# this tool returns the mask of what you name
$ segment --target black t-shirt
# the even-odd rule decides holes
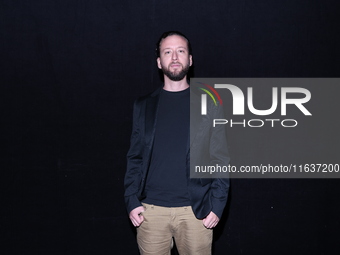
[[[187,145],[189,137],[190,109],[190,92],[189,88],[185,90],[177,92],[171,92],[163,90],[160,96],[159,106],[157,115],[155,135],[152,156],[145,189],[146,197],[143,202],[160,206],[172,207],[185,206],[190,205],[189,197],[187,187],[187,181],[188,179],[186,169]]]

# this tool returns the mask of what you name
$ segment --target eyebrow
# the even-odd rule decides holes
[[[177,46],[177,49],[180,48],[186,49],[187,51],[187,47],[183,46],[179,46],[178,48]],[[162,51],[170,49],[173,49],[170,47],[166,48],[165,47]]]

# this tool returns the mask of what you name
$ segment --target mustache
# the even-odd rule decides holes
[[[170,66],[174,64],[178,64],[182,66],[184,66],[179,62],[172,62],[168,65]]]

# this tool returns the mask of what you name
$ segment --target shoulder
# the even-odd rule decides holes
[[[162,88],[160,87],[158,88],[152,92],[138,98],[135,102],[136,104],[140,104],[147,101],[148,100],[155,97],[159,96],[159,95],[161,92]]]

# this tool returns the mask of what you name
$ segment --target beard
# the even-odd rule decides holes
[[[164,73],[170,80],[175,81],[179,81],[183,79],[187,74],[189,70],[190,67],[189,62],[184,68],[182,64],[182,70],[180,71],[173,71],[173,72],[169,70],[171,63],[168,68],[162,66],[163,75]]]

